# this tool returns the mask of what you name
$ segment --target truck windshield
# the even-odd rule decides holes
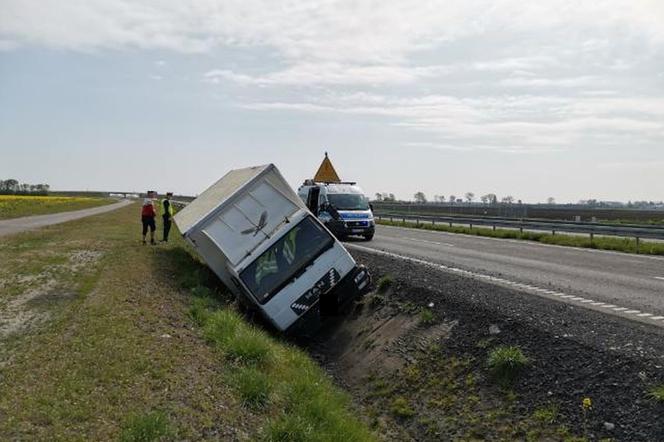
[[[328,194],[327,196],[329,203],[333,205],[337,210],[368,210],[369,208],[368,201],[363,195],[359,194]]]
[[[333,239],[328,232],[310,217],[307,217],[294,227],[254,261],[246,269],[241,272],[240,277],[261,304],[265,303],[294,278],[313,260],[334,244]]]

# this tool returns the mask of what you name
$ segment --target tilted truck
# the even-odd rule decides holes
[[[346,249],[308,209],[288,184],[275,166],[270,164],[230,171],[174,216],[174,220],[184,237],[220,279],[244,304],[256,309],[279,330],[296,333],[308,333],[317,329],[324,318],[337,313],[342,306],[368,288],[371,276],[363,266],[358,266]]]

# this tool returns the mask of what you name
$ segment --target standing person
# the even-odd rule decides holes
[[[154,239],[156,227],[155,218],[156,214],[154,206],[152,201],[150,197],[151,193],[148,191],[148,198],[144,199],[141,211],[142,230],[143,240],[143,244],[146,244],[146,235],[149,228],[150,232],[151,244],[154,245],[156,240]]]
[[[173,194],[172,192],[167,192],[165,197],[162,201],[161,207],[162,211],[163,225],[163,242],[168,242],[168,236],[170,231],[172,219],[174,212],[173,207],[170,200]]]

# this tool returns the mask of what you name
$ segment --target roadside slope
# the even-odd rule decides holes
[[[577,441],[604,440],[629,441],[664,440],[663,403],[650,396],[652,390],[664,384],[664,329],[638,323],[538,297],[408,261],[354,250],[355,258],[370,267],[377,278],[378,291],[367,296],[352,314],[331,325],[310,348],[337,380],[349,389],[380,431],[391,440],[526,440]],[[503,385],[491,375],[487,362],[493,351],[510,346],[523,352],[528,361],[511,385]],[[589,400],[590,407],[583,408],[585,398]]]
[[[229,298],[212,274],[189,254],[177,234],[169,245],[141,246],[136,205],[105,214],[2,238],[0,280],[0,419],[0,440],[44,439],[57,440],[245,440],[261,438],[277,440],[284,435],[307,436],[307,440],[332,440],[329,425],[314,438],[308,431],[320,430],[307,419],[339,424],[331,428],[351,440],[373,440],[371,434],[350,414],[347,399],[304,353],[244,322],[234,311]],[[293,399],[316,397],[319,402],[303,411],[296,408]],[[236,328],[229,334],[229,323]],[[303,377],[294,376],[298,368]]]

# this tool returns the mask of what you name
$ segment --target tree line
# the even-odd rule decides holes
[[[472,192],[466,192],[463,198],[452,195],[447,196],[441,195],[434,195],[433,202],[438,203],[449,203],[453,204],[466,202],[471,203],[475,201],[476,195]],[[522,201],[515,199],[512,195],[505,196],[499,199],[497,195],[492,193],[479,196],[480,201],[485,204],[498,204],[499,202],[505,204],[522,203]],[[393,193],[375,193],[375,201],[392,202],[397,201]],[[414,194],[413,198],[416,203],[424,204],[430,202],[424,193],[420,191]],[[550,198],[546,201],[550,204],[555,204],[554,198]]]
[[[50,187],[48,184],[39,184],[19,183],[19,181],[15,179],[9,179],[5,180],[0,180],[0,194],[29,194],[44,195],[48,194]]]

